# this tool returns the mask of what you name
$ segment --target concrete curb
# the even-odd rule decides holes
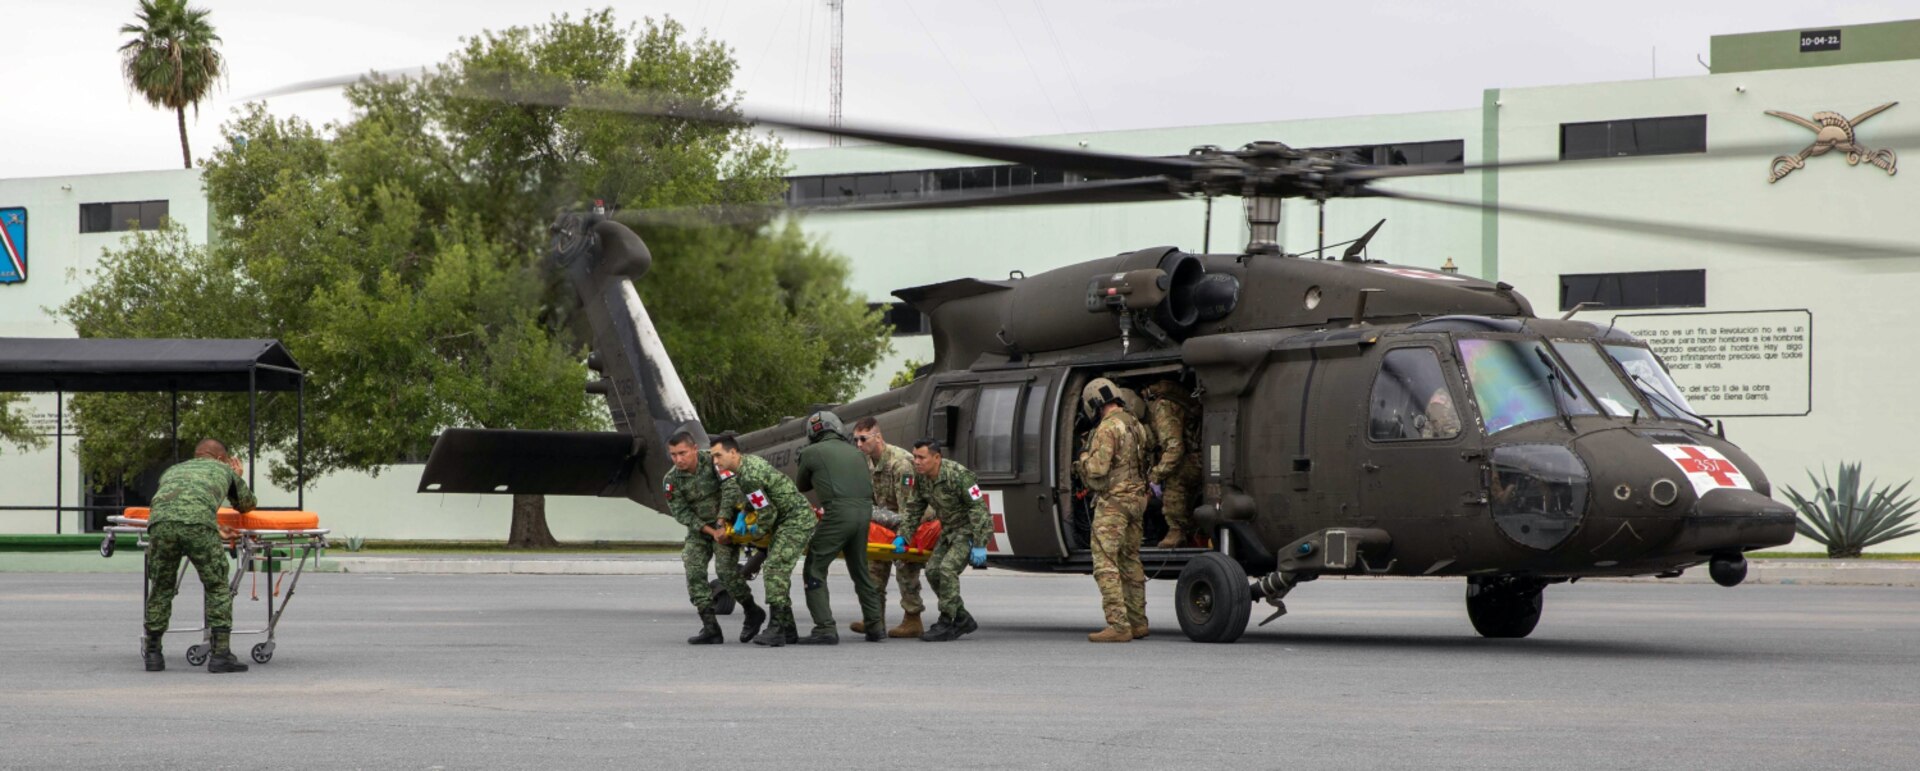
[[[450,575],[476,575],[489,574],[677,576],[684,575],[678,560],[634,558],[478,559],[459,557],[370,557],[329,555],[321,571],[381,575],[435,574]],[[1892,562],[1861,560],[1751,560],[1746,585],[1803,585],[1920,587],[1920,562]],[[1651,577],[1582,579],[1597,581],[1703,584],[1712,583],[1705,566],[1700,566],[1677,578],[1659,579]],[[989,570],[979,575],[1012,574],[1008,571]],[[843,566],[835,562],[834,571],[844,572]],[[1460,580],[1456,578],[1416,579],[1421,580]]]

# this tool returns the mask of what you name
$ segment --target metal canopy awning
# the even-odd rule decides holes
[[[249,486],[256,486],[256,459],[259,392],[297,392],[296,445],[296,506],[304,510],[304,372],[277,339],[122,339],[100,338],[0,338],[0,392],[55,392],[55,531],[60,532],[62,511],[86,511],[97,507],[65,507],[61,484],[63,478],[65,394],[69,392],[162,392],[170,394],[169,438],[176,460],[180,458],[178,399],[179,392],[233,392],[249,394],[247,473]],[[48,510],[44,507],[0,506],[0,510]]]
[[[303,371],[276,339],[213,339],[0,338],[0,392],[198,392],[299,391]]]

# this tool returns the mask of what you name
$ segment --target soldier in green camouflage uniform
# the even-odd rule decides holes
[[[978,624],[966,609],[960,593],[959,575],[969,563],[978,568],[984,565],[987,547],[994,531],[973,471],[954,461],[945,459],[939,440],[926,439],[916,442],[912,457],[915,470],[894,549],[902,552],[905,543],[916,531],[931,506],[942,524],[940,538],[925,566],[925,574],[932,585],[941,615],[938,621],[920,637],[923,641],[944,642],[976,630]]]
[[[1142,538],[1142,519],[1150,495],[1145,478],[1147,455],[1144,443],[1145,430],[1124,407],[1109,381],[1097,379],[1088,385],[1083,395],[1083,406],[1096,411],[1099,421],[1074,467],[1080,478],[1096,496],[1091,525],[1091,549],[1094,560],[1094,575],[1100,591],[1108,627],[1088,636],[1093,642],[1125,642],[1148,634],[1144,595],[1145,575],[1139,556]]]
[[[874,506],[897,514],[903,511],[913,476],[912,455],[907,449],[888,444],[874,419],[868,416],[855,423],[855,444],[869,459]],[[869,560],[869,576],[881,592],[883,606],[888,581],[891,576],[897,576],[904,616],[902,623],[886,632],[892,638],[920,637],[925,631],[920,617],[925,608],[921,593],[922,564],[903,560],[876,560]],[[857,633],[865,630],[862,622],[855,622],[850,628]],[[906,533],[910,541],[913,534]]]
[[[793,481],[760,457],[741,454],[737,441],[729,434],[714,440],[712,456],[721,484],[721,504],[724,511],[743,506],[756,513],[759,527],[771,530],[771,542],[763,569],[763,589],[769,617],[769,627],[751,640],[758,645],[778,647],[798,640],[797,627],[791,600],[792,577],[797,563],[806,554],[810,540],[818,522],[807,499],[798,491]]]
[[[713,605],[712,591],[707,576],[707,563],[712,561],[721,584],[742,608],[744,619],[740,640],[745,643],[757,633],[766,617],[764,610],[755,603],[749,586],[740,573],[735,546],[727,540],[722,515],[720,482],[713,465],[710,451],[698,450],[691,432],[681,431],[670,438],[668,445],[673,467],[664,475],[663,486],[668,505],[668,514],[687,529],[682,554],[690,599],[702,621],[702,631],[688,640],[689,644],[716,644],[724,642]]]
[[[233,588],[229,585],[229,563],[216,513],[224,501],[231,501],[236,511],[249,512],[257,505],[254,495],[241,476],[239,463],[227,456],[225,445],[209,438],[199,443],[193,459],[174,465],[162,475],[149,513],[148,528],[147,573],[149,588],[145,610],[143,657],[147,671],[165,670],[160,640],[169,626],[182,558],[192,562],[203,586],[205,618],[209,633],[210,653],[207,663],[209,673],[248,671],[230,651]]]
[[[1182,545],[1193,533],[1191,518],[1202,476],[1197,443],[1199,405],[1177,381],[1165,380],[1154,384],[1145,390],[1150,429],[1158,445],[1157,457],[1149,453],[1154,462],[1148,473],[1148,482],[1161,487],[1162,511],[1169,529],[1164,539],[1158,543],[1158,548],[1173,548]]]

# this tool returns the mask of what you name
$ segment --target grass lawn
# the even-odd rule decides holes
[[[1828,555],[1824,552],[1796,552],[1764,551],[1748,553],[1747,557],[1761,559],[1826,559]],[[1920,561],[1920,553],[1879,553],[1869,552],[1864,554],[1858,559],[1869,560],[1896,561]]]

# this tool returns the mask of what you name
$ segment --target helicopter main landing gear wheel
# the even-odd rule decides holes
[[[1536,627],[1543,609],[1543,591],[1545,582],[1534,579],[1506,576],[1469,578],[1466,594],[1466,602],[1469,618],[1476,631],[1483,637],[1512,639],[1527,637]]]
[[[1205,552],[1191,559],[1181,571],[1176,585],[1175,608],[1182,631],[1194,642],[1232,643],[1244,633],[1251,613],[1252,599],[1248,577],[1240,564],[1220,552]]]
[[[725,588],[719,579],[712,579],[708,585],[713,599],[712,607],[715,613],[722,616],[731,615],[736,608],[737,602]]]

